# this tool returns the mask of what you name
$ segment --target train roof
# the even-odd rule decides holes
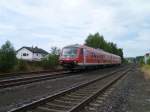
[[[73,45],[65,46],[64,48],[74,47],[81,48],[85,48],[90,50],[94,50],[96,52],[102,52],[106,54],[112,55],[117,57],[121,57],[120,56],[107,52],[99,48],[96,49],[91,47],[86,46],[86,45],[75,44]]]

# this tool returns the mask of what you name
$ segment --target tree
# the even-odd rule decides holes
[[[118,50],[118,54],[122,59],[123,61],[123,49],[119,48]]]
[[[49,54],[47,58],[43,59],[41,63],[42,63],[43,68],[47,69],[52,68],[58,67],[57,66],[59,63],[59,59],[60,49],[56,47],[52,47],[51,49],[51,53]]]
[[[3,71],[8,71],[12,69],[13,69],[14,65],[15,67],[16,61],[16,55],[13,45],[9,42],[11,41],[5,41],[7,42],[3,45],[2,46],[0,49],[0,70]]]
[[[85,41],[85,45],[95,48],[99,48],[103,49],[105,44],[105,41],[102,35],[99,35],[99,33],[97,33],[93,35],[91,34],[89,35]]]
[[[137,56],[135,60],[136,60],[136,63],[143,64],[144,64],[144,56]]]
[[[60,49],[56,47],[51,47],[51,54],[58,55],[60,54]]]
[[[89,46],[90,47],[103,49],[105,51],[118,55],[123,59],[123,49],[119,48],[118,48],[116,44],[112,42],[107,42],[104,38],[103,36],[98,33],[93,34],[95,35],[89,34],[89,35],[85,41],[85,45]]]
[[[49,53],[48,58],[43,59],[41,62],[42,65],[44,69],[56,68],[59,62],[59,60],[58,62],[59,56],[58,55],[50,54]]]

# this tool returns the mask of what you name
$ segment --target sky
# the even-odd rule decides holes
[[[75,44],[84,44],[85,40],[89,34],[93,34],[97,32],[104,36],[105,40],[110,41],[116,43],[118,47],[123,48],[125,58],[126,57],[133,57],[143,55],[147,52],[150,52],[150,0],[0,0],[0,47],[7,40],[11,41],[16,50],[23,46],[37,46],[46,50],[49,51],[51,47],[56,46],[60,48],[68,45]]]

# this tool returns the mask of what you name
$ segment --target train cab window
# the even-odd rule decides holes
[[[62,54],[63,57],[75,58],[77,55],[77,49],[79,48],[73,47],[66,47],[68,48],[64,48]]]

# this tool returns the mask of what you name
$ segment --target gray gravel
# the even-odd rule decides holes
[[[31,103],[31,102],[47,96],[50,95],[51,95],[67,88],[74,86],[92,79],[98,77],[96,76],[102,75],[106,73],[110,72],[115,69],[118,69],[116,68],[106,68],[108,69],[103,69],[87,73],[84,73],[72,76],[56,79],[44,81],[34,83],[11,88],[7,88],[0,90],[0,112],[5,112],[15,107],[16,107],[20,106],[24,104]]]
[[[145,80],[143,73],[141,73],[137,68],[130,73],[129,73],[128,77],[123,80],[120,84],[120,85],[115,88],[112,92],[110,96],[108,96],[104,102],[96,112],[150,112],[150,79]]]

